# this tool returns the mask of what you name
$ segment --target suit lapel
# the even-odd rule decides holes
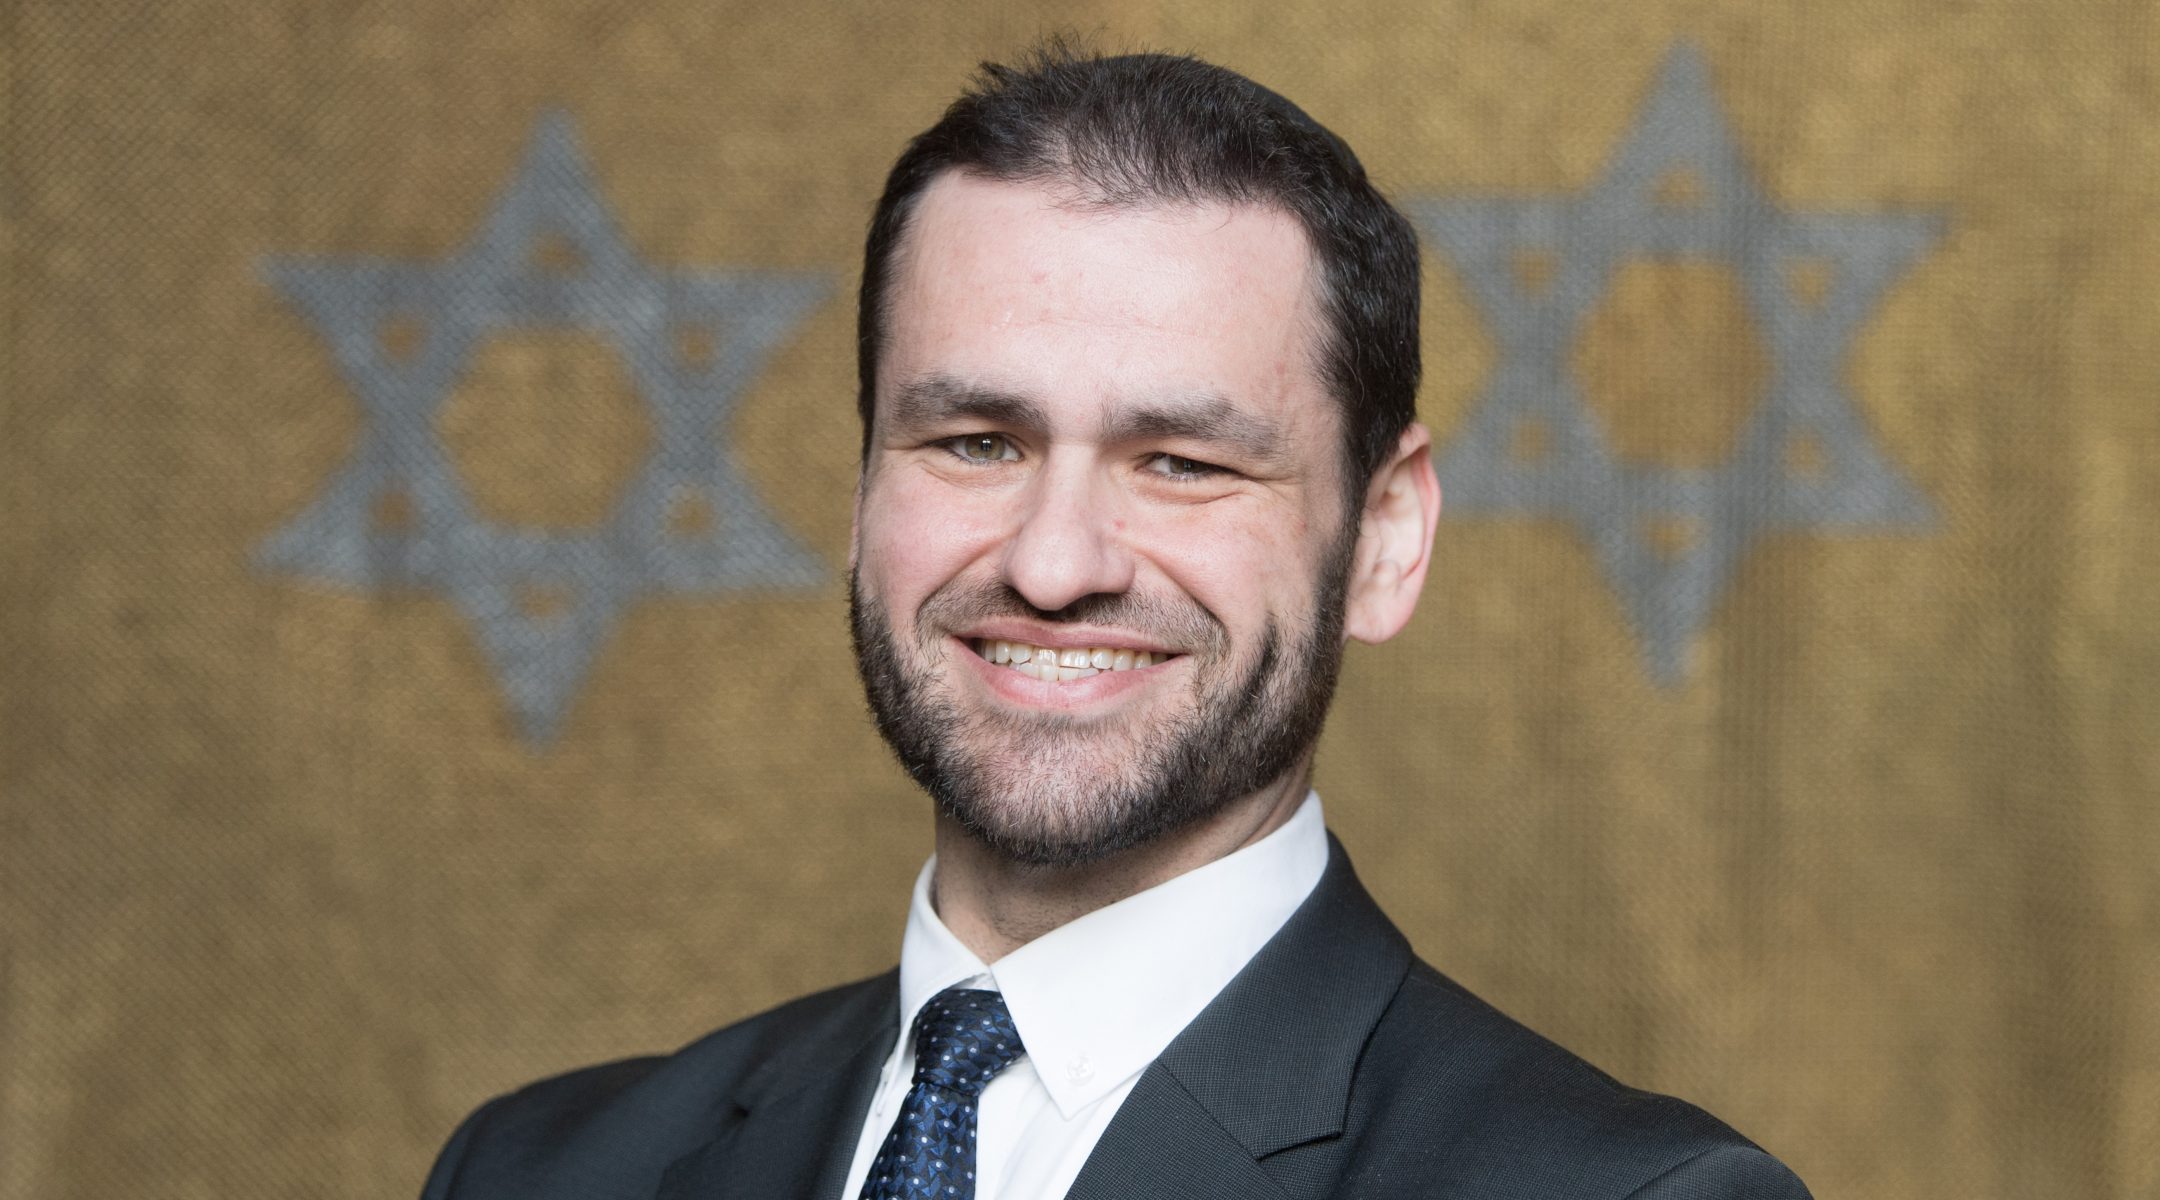
[[[1330,863],[1313,893],[1271,941],[1144,1073],[1105,1131],[1068,1195],[1073,1200],[1146,1200],[1207,1195],[1286,1196],[1260,1163],[1270,1154],[1341,1134],[1358,1055],[1411,963],[1410,949],[1358,882],[1340,845],[1330,837]],[[881,1066],[898,1036],[897,978],[894,974],[810,1029],[774,1032],[774,1055],[746,1079],[734,1104],[717,1116],[714,1139],[675,1161],[664,1176],[655,1200],[716,1200],[736,1196],[839,1198]]]
[[[1073,1200],[1110,1200],[1115,1197],[1284,1194],[1259,1163],[1270,1154],[1342,1133],[1358,1056],[1413,961],[1409,947],[1359,883],[1340,844],[1330,837],[1330,863],[1311,896],[1270,942],[1144,1073],[1102,1136],[1068,1195]]]
[[[1151,1068],[1143,1074],[1096,1145],[1067,1196],[1068,1200],[1181,1200],[1205,1196],[1231,1196],[1275,1200],[1285,1195],[1245,1148],[1168,1073]]]
[[[719,1119],[719,1132],[712,1140],[674,1162],[664,1175],[655,1200],[721,1200],[734,1196],[838,1198],[882,1067],[898,1033],[897,973],[819,1028],[779,1037],[779,1051],[745,1081],[734,1107]]]

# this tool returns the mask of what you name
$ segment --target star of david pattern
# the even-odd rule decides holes
[[[1939,236],[1940,220],[1928,214],[1795,213],[1760,193],[1723,118],[1701,53],[1683,43],[1669,54],[1654,93],[1601,179],[1580,196],[1519,199],[1427,199],[1406,204],[1419,228],[1451,259],[1499,344],[1499,363],[1461,433],[1443,453],[1439,468],[1453,513],[1559,516],[1580,528],[1638,630],[1651,676],[1668,686],[1686,677],[1688,650],[1735,568],[1759,536],[1795,529],[1924,527],[1932,522],[1932,507],[1884,456],[1845,392],[1842,376],[1850,345],[1886,291]],[[1704,395],[1700,404],[1755,404],[1727,461],[1704,468],[1622,462],[1570,369],[1570,347],[1623,264],[1646,259],[1706,261],[1729,267],[1767,349],[1769,376],[1758,396]],[[1795,282],[1808,270],[1827,280],[1812,296]],[[1667,191],[1676,182],[1693,194],[1676,203]],[[1525,276],[1525,257],[1547,266]]]
[[[1025,1052],[1002,996],[995,991],[949,988],[926,1003],[916,1023],[915,1069],[912,1083],[893,1126],[871,1166],[861,1194],[862,1200],[970,1200],[974,1196],[977,1124],[976,1100],[991,1080]]]
[[[519,170],[468,244],[442,261],[271,259],[265,275],[318,330],[364,410],[365,426],[351,455],[313,503],[260,545],[260,566],[361,589],[422,588],[446,593],[475,629],[521,732],[533,744],[551,740],[572,697],[622,611],[644,593],[812,587],[825,577],[820,562],[776,521],[732,459],[727,419],[769,353],[831,289],[825,272],[742,270],[655,271],[637,258],[598,191],[565,114],[542,117]],[[520,328],[595,333],[621,358],[655,425],[650,452],[596,530],[505,525],[477,511],[435,421],[476,347],[500,331]],[[417,329],[417,343],[397,349],[388,331]],[[566,248],[570,262],[545,262],[545,251]]]

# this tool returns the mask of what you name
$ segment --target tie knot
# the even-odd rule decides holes
[[[996,991],[955,988],[945,990],[928,1001],[915,1021],[916,1066],[912,1081],[971,1097],[979,1094],[993,1077],[1025,1052],[1002,995]]]

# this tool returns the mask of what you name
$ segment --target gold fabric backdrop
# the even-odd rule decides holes
[[[1332,824],[1425,957],[1628,1081],[1694,1097],[1790,1161],[1825,1200],[2148,1198],[2160,1193],[2160,16],[2152,3],[1911,0],[1192,4],[315,3],[14,1],[5,12],[5,391],[0,408],[0,1194],[10,1198],[409,1196],[458,1116],[512,1084],[592,1060],[664,1049],[786,997],[886,967],[927,837],[924,808],[868,727],[843,635],[843,579],[854,452],[852,298],[860,234],[886,165],[982,57],[1006,54],[1054,23],[1122,44],[1200,51],[1289,94],[1351,141],[1427,237],[1426,395],[1451,501],[1421,615],[1399,642],[1353,653],[1320,768]]]

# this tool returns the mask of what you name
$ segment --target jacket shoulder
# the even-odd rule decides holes
[[[1377,1195],[1472,1194],[1503,1200],[1556,1195],[1645,1200],[1805,1200],[1809,1193],[1782,1164],[1707,1112],[1680,1099],[1631,1088],[1495,1009],[1425,963],[1414,963],[1375,1029],[1360,1062],[1347,1129],[1363,1144],[1349,1156],[1356,1191]]]
[[[649,1198],[668,1165],[703,1143],[742,1091],[766,1074],[830,1045],[859,1042],[886,1026],[896,999],[896,974],[890,973],[806,996],[712,1032],[671,1054],[628,1058],[545,1078],[487,1102],[465,1119],[444,1147],[424,1187],[423,1200],[521,1200]]]

